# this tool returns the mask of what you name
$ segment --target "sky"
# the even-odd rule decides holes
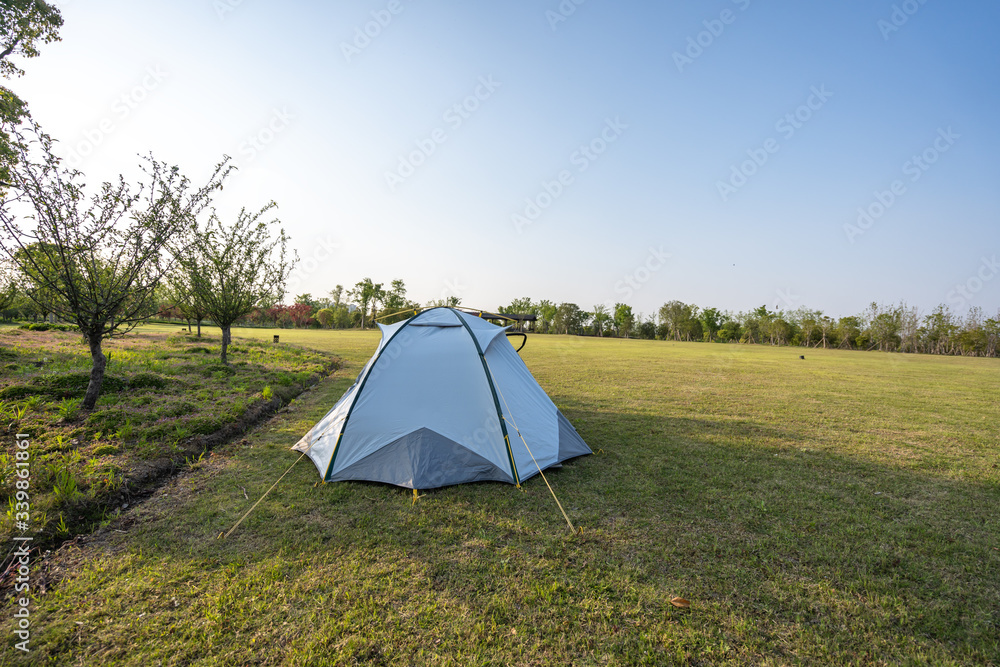
[[[223,220],[271,202],[301,260],[289,281],[289,297],[307,292],[316,297],[369,276],[377,283],[403,278],[410,298],[422,303],[451,296],[474,308],[493,309],[520,297],[575,303],[585,310],[622,301],[647,316],[672,299],[725,310],[814,308],[836,317],[859,312],[872,302],[918,306],[925,313],[943,302],[961,315],[975,305],[992,314],[1000,308],[1000,123],[1000,4],[983,0],[879,0],[827,2],[728,0],[674,2],[587,0],[268,2],[261,0],[68,0],[57,3],[63,15],[62,41],[42,46],[40,57],[20,62],[27,74],[7,84],[27,102],[36,121],[59,142],[57,151],[94,186],[123,174],[137,181],[139,156],[151,153],[201,183],[225,154],[239,167],[215,201]]]

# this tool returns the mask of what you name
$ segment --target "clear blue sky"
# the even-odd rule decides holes
[[[835,316],[856,313],[872,301],[907,302],[927,310],[944,301],[963,313],[970,304],[994,313],[1000,305],[1000,230],[1000,52],[998,3],[967,0],[803,2],[750,0],[694,2],[368,0],[336,3],[247,0],[66,0],[61,43],[46,45],[11,87],[28,101],[34,115],[93,183],[136,170],[137,154],[150,151],[199,180],[226,153],[241,167],[217,202],[223,215],[272,200],[303,261],[290,290],[318,295],[369,276],[377,282],[404,278],[411,298],[423,302],[457,293],[467,305],[491,309],[520,296],[574,302],[588,310],[596,303],[624,301],[647,315],[671,298],[726,309],[811,306]]]

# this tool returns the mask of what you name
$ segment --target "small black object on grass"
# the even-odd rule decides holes
[[[805,356],[801,354],[799,358],[803,360],[805,359]]]

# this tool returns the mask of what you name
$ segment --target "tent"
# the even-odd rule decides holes
[[[352,385],[328,413],[292,448],[310,456],[324,481],[363,480],[387,483],[413,489],[428,489],[467,482],[499,481],[517,484],[547,468],[557,466],[568,459],[593,452],[541,388],[505,336],[506,329],[454,308],[436,307],[393,325],[379,325],[383,335],[377,349]]]

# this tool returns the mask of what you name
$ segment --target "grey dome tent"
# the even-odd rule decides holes
[[[496,326],[474,315],[451,308],[436,307],[393,325],[379,325],[383,336],[378,347],[353,384],[327,414],[292,448],[310,456],[324,481],[363,480],[387,483],[413,489],[429,489],[468,482],[498,481],[516,484],[568,459],[593,452],[541,388],[505,336],[507,327]]]

